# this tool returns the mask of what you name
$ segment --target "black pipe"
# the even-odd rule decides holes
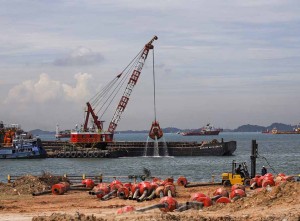
[[[38,196],[48,194],[53,192],[50,190],[46,190],[44,191],[33,193],[32,192],[32,196]]]
[[[207,186],[222,185],[222,183],[198,183],[190,184],[191,183],[187,184],[183,187],[187,188],[192,187]]]
[[[186,205],[191,206],[191,208],[198,209],[198,210],[203,208],[204,204],[203,202],[193,201],[189,202],[186,202]]]
[[[141,197],[137,199],[138,202],[142,202],[144,200],[148,193],[148,190],[144,190],[144,191]]]
[[[139,194],[139,189],[136,189],[133,195],[132,199],[135,200],[138,198]]]
[[[146,198],[146,201],[151,200],[155,197],[155,190],[153,190],[151,194]]]
[[[157,204],[150,206],[135,210],[138,212],[142,212],[157,208],[166,208],[168,205],[164,203],[162,204]]]
[[[105,193],[101,190],[96,192],[90,191],[89,192],[90,195],[96,195]]]
[[[256,140],[252,140],[251,157],[250,155],[251,163],[251,178],[255,177],[256,173],[256,162],[258,147],[258,143],[257,145]]]
[[[203,208],[204,204],[202,202],[192,201],[191,202],[187,202],[184,204],[179,206],[175,211],[180,212],[185,211],[191,209],[191,208],[196,209],[198,210]]]
[[[250,187],[251,191],[252,190],[256,188],[256,182],[253,182],[251,186]]]
[[[93,188],[78,187],[70,187],[69,191],[70,190],[83,191],[89,191]]]
[[[117,189],[116,189],[112,191],[106,195],[101,198],[102,201],[107,200],[114,194],[117,192]]]
[[[217,195],[211,198],[212,201],[217,201],[220,197],[221,199],[222,195]]]
[[[185,205],[181,205],[175,210],[173,211],[177,212],[180,212],[185,211],[191,208],[191,205],[183,204]]]

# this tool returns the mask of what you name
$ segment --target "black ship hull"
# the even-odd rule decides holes
[[[176,157],[185,156],[225,156],[232,155],[236,149],[236,141],[228,141],[230,142],[214,143],[202,144],[190,142],[184,143],[186,142],[169,142],[164,146],[163,144],[158,146],[157,148],[154,147],[154,143],[148,143],[148,146],[146,147],[147,144],[143,145],[144,142],[139,143],[135,142],[130,146],[127,144],[118,143],[117,146],[114,142],[107,147],[108,151],[108,157],[116,158],[117,157],[128,157],[151,156],[172,156]]]
[[[56,141],[43,141],[43,146],[47,151],[48,157],[67,158],[107,158],[130,157],[153,156],[172,156],[176,157],[185,156],[223,156],[232,155],[236,149],[236,141],[220,142],[214,140],[208,143],[186,142],[160,142],[156,143],[152,142],[118,142],[106,143],[105,147],[97,148],[96,143],[94,147],[78,146],[74,146],[68,142]]]

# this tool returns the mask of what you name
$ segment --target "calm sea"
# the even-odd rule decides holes
[[[215,180],[220,181],[221,172],[231,171],[231,163],[233,159],[239,162],[247,162],[248,168],[250,172],[251,141],[256,140],[258,144],[258,152],[261,157],[257,159],[257,173],[259,173],[262,166],[266,166],[269,172],[273,173],[300,174],[300,135],[277,135],[257,133],[230,133],[224,132],[216,136],[194,136],[188,137],[177,134],[165,134],[165,141],[209,141],[213,139],[221,140],[222,137],[226,141],[233,140],[237,141],[237,149],[233,156],[215,157],[217,156],[203,157],[144,157],[128,158],[108,159],[104,158],[88,159],[57,159],[53,158],[45,159],[17,160],[0,160],[0,181],[5,182],[8,174],[13,175],[22,175],[27,174],[40,175],[43,171],[58,175],[69,174],[74,174],[78,175],[85,174],[96,175],[101,174],[109,176],[134,175],[138,175],[143,174],[143,167],[151,171],[151,175],[163,178],[172,176],[176,179],[181,175],[185,176],[190,181],[210,181],[211,175],[215,175]],[[147,134],[115,134],[115,140],[120,141],[147,141]],[[39,136],[45,140],[53,139],[51,136]]]

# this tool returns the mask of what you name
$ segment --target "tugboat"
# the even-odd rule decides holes
[[[3,122],[0,129],[2,135],[0,138],[2,138],[0,141],[0,159],[21,159],[42,158],[46,158],[47,154],[42,146],[42,142],[39,138],[35,138],[29,133],[24,132],[17,124],[11,125],[8,127],[4,127]]]
[[[208,123],[207,125],[199,130],[189,131],[191,132],[186,132],[180,133],[184,136],[191,136],[212,135],[217,135],[223,130],[219,128],[217,128],[217,129],[212,126]]]

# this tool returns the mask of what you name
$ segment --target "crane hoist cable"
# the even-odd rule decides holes
[[[127,75],[128,73],[128,68],[130,65],[131,67],[133,62],[136,62],[136,58],[141,55],[142,51],[142,49],[123,70],[120,74],[116,76],[113,80],[106,85],[103,89],[90,99],[90,104],[91,102],[92,106],[96,108],[102,101],[102,100],[106,98],[104,97],[108,94],[110,98],[111,94],[110,95],[109,92],[113,87],[115,83],[119,80],[121,76],[124,77],[123,73],[127,70]],[[114,93],[114,89],[113,92],[111,93]]]
[[[154,52],[154,48],[152,52],[153,56],[153,63],[152,61],[153,67],[152,66],[153,70],[153,85],[154,101],[154,118],[156,122],[156,86],[155,81],[156,83],[155,78],[155,64],[154,59],[155,61]]]
[[[131,73],[133,69],[136,65],[138,62],[138,60],[136,58],[137,57],[141,55],[141,51],[135,58],[135,59],[136,60],[132,60],[130,64],[132,65],[129,68],[129,64],[126,68],[126,72],[125,76],[124,74],[121,80],[118,84],[114,89],[113,91],[109,96],[101,107],[97,112],[97,114],[102,110],[108,101],[110,101],[109,102],[105,109],[101,115],[100,118],[102,118],[113,101],[128,78],[130,73]],[[113,97],[112,98],[112,99],[109,98]],[[125,71],[125,68],[124,71],[122,73]]]

